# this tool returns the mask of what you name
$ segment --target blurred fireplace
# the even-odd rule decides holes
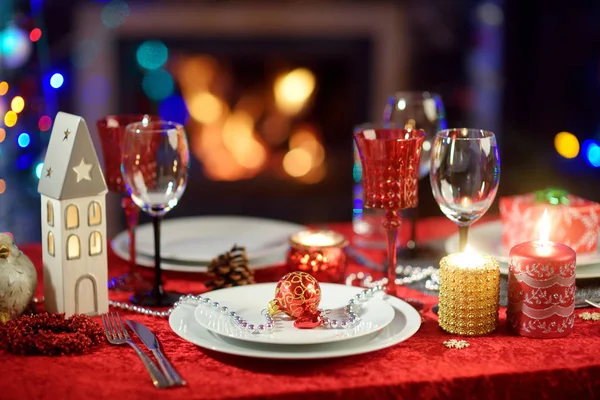
[[[141,84],[144,72],[136,62],[136,49],[147,39],[161,40],[169,48],[169,60],[164,68],[171,73],[176,85],[175,94],[184,100],[190,115],[186,124],[192,155],[192,169],[186,194],[169,216],[213,214],[243,214],[292,220],[304,223],[349,220],[351,216],[352,168],[352,129],[354,125],[379,118],[387,94],[401,87],[406,59],[400,32],[401,14],[397,8],[389,5],[344,5],[324,2],[311,5],[283,4],[259,6],[233,2],[222,5],[179,5],[157,4],[132,9],[130,17],[122,27],[114,31],[92,26],[98,15],[93,7],[83,11],[78,19],[80,37],[92,36],[105,56],[89,67],[78,71],[79,112],[91,123],[96,117],[115,112],[158,112],[158,105],[147,98]],[[105,105],[90,107],[85,98],[86,87],[100,75],[112,88]],[[163,106],[162,112],[179,114],[176,106]]]

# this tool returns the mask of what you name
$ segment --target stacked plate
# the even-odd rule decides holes
[[[409,338],[419,329],[421,321],[419,313],[407,303],[397,298],[381,295],[364,303],[360,312],[361,322],[351,329],[327,329],[323,327],[312,329],[298,329],[293,326],[293,321],[281,313],[275,317],[275,327],[272,333],[253,334],[243,331],[234,325],[228,317],[205,305],[180,305],[170,316],[169,322],[173,331],[185,340],[207,349],[229,354],[260,358],[283,359],[312,359],[340,357],[371,352],[392,346]],[[257,325],[265,322],[261,314],[274,295],[276,283],[266,283],[218,290],[210,293],[210,298],[240,315],[250,323]],[[360,292],[361,288],[335,284],[321,283],[321,298],[320,309],[329,310],[329,318],[343,319],[343,309],[350,299]]]
[[[206,272],[208,264],[219,255],[231,249],[234,244],[245,247],[248,255],[250,266],[255,269],[263,268],[281,263],[285,260],[285,255],[290,235],[303,229],[302,225],[281,221],[258,218],[230,216],[206,216],[165,220],[161,227],[161,245],[162,269],[166,270],[186,272]],[[143,224],[136,229],[136,260],[139,265],[147,267],[154,267],[154,249],[153,228],[151,224]],[[115,253],[125,260],[129,260],[129,244],[127,232],[121,232],[110,244]]]

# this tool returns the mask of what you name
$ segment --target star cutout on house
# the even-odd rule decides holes
[[[77,183],[78,183],[83,180],[91,180],[90,173],[92,168],[92,164],[86,164],[84,159],[82,157],[82,159],[79,165],[75,167],[73,167],[73,171],[77,174]]]
[[[52,173],[53,172],[51,168],[47,168],[46,171],[46,177],[50,178]]]
[[[64,132],[64,136],[63,141],[67,140],[69,136],[71,133],[68,129]]]

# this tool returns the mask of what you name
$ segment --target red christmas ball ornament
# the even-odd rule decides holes
[[[296,320],[293,325],[298,328],[313,328],[321,324],[322,320],[322,316],[318,308],[321,298],[321,290],[318,281],[311,275],[305,272],[299,271],[295,271],[287,274],[281,279],[276,287],[275,294],[275,298],[269,302],[269,313],[271,316],[283,312]]]

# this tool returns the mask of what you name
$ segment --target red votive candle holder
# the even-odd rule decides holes
[[[576,252],[566,245],[549,241],[531,241],[514,246],[510,252],[509,263],[507,319],[510,327],[516,334],[533,338],[554,338],[565,337],[573,330],[574,322],[574,307],[576,267]]]
[[[306,230],[294,234],[290,236],[289,241],[290,246],[287,253],[287,263],[288,271],[301,271],[309,273],[320,282],[324,282],[341,283],[344,279],[347,265],[345,250],[348,245],[347,239],[340,233],[328,230]]]

